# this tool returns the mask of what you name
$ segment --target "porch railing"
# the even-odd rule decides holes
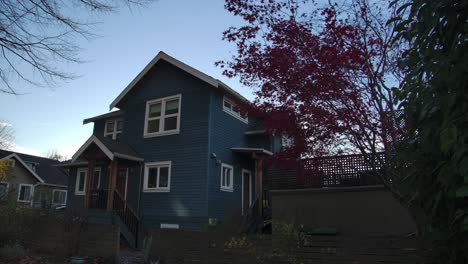
[[[122,196],[118,191],[114,191],[114,202],[113,200],[114,206],[114,211],[119,217],[126,226],[130,232],[134,235],[135,239],[137,241],[137,237],[139,225],[139,219],[136,213],[130,208],[125,200]]]
[[[256,233],[261,228],[261,224],[263,224],[263,217],[259,212],[259,206],[263,206],[260,200],[260,197],[257,195],[255,199],[253,200],[252,204],[246,211],[242,219],[241,227],[239,231],[239,233]]]
[[[105,210],[107,208],[108,190],[91,190],[90,193],[90,201],[89,208],[96,209],[101,209]]]

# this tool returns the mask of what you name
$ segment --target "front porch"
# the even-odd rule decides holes
[[[121,234],[126,238],[130,245],[137,247],[138,233],[139,224],[140,220],[137,208],[139,200],[137,197],[129,196],[129,181],[134,182],[139,182],[141,178],[139,167],[141,167],[143,160],[130,147],[123,143],[106,138],[99,138],[92,136],[75,154],[72,159],[72,163],[82,163],[81,168],[77,170],[77,185],[74,189],[81,191],[83,195],[83,207],[91,214],[97,215],[96,219],[100,221],[100,216],[106,215],[110,215],[112,223],[120,225]]]

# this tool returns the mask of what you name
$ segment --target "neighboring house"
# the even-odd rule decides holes
[[[12,199],[20,204],[34,207],[35,208],[54,208],[66,206],[68,187],[68,177],[62,169],[56,167],[60,162],[55,160],[4,150],[0,150],[0,161],[5,162],[8,168],[6,179],[0,179],[0,203],[8,199]]]
[[[140,232],[146,228],[170,228],[202,230],[210,224],[224,222],[234,216],[244,216],[260,196],[263,159],[281,148],[281,140],[268,134],[258,126],[258,121],[239,110],[239,103],[249,103],[247,99],[225,84],[165,54],[161,51],[117,97],[109,106],[119,110],[83,120],[83,124],[94,123],[93,134],[74,155],[71,161],[61,166],[70,168],[69,193],[67,203],[69,208],[87,208],[95,221],[120,223],[122,234],[133,244],[142,239]]]

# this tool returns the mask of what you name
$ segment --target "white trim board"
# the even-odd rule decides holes
[[[159,60],[163,60],[194,76],[211,85],[214,87],[224,89],[239,99],[245,102],[249,102],[248,100],[233,89],[228,86],[220,81],[211,77],[188,65],[172,57],[161,51],[145,66],[145,67],[128,85],[117,97],[110,105],[110,110],[112,110],[130,91],[149,71]]]
[[[19,161],[40,183],[45,183],[45,181],[34,171],[15,153],[13,153],[0,159],[0,161],[6,159],[12,158],[13,157]]]

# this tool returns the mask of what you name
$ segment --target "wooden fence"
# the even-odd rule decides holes
[[[163,230],[155,233],[149,256],[150,260],[168,264],[199,263],[215,264],[240,263],[266,263],[277,264],[284,263],[325,264],[373,264],[377,263],[396,264],[412,264],[423,263],[423,253],[420,249],[420,242],[414,238],[380,237],[356,237],[303,235],[273,236],[258,236],[245,238],[229,239],[210,233],[193,232],[169,230]]]
[[[366,155],[356,154],[304,159],[299,162],[296,167],[290,168],[283,168],[279,166],[273,166],[269,168],[266,174],[264,185],[271,189],[287,189],[310,188],[333,187],[366,186],[364,185],[378,185],[380,182],[376,173],[384,173],[385,156],[383,152],[375,155]]]

